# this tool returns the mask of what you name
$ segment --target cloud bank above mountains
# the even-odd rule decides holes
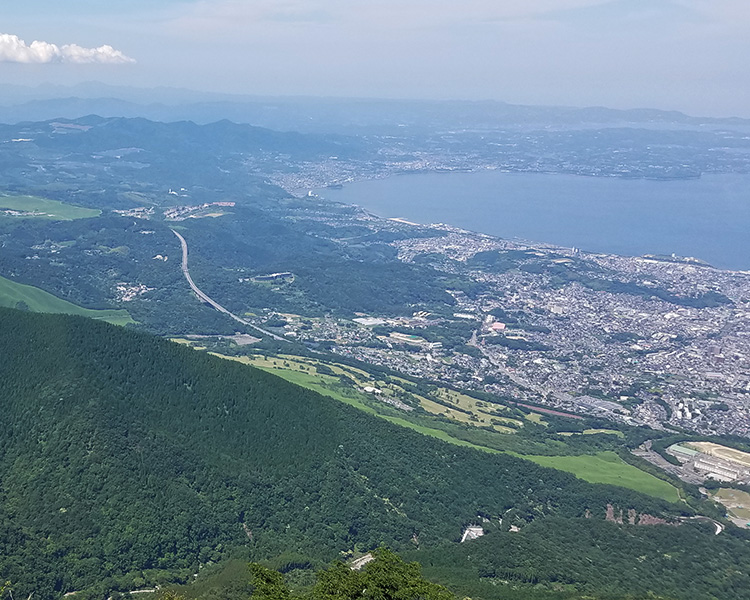
[[[50,63],[94,64],[120,64],[135,63],[136,61],[109,45],[105,45],[95,48],[87,48],[74,44],[67,44],[62,46],[42,41],[33,41],[30,45],[16,35],[8,34],[0,34],[0,62],[25,63],[43,64]]]

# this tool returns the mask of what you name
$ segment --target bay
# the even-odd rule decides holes
[[[380,216],[401,218],[422,223],[443,223],[508,239],[520,239],[577,248],[587,251],[627,255],[660,254],[696,257],[720,268],[750,270],[750,175],[738,174],[705,175],[699,179],[673,180],[650,180],[533,173],[509,173],[494,170],[465,173],[425,173],[394,176],[382,179],[356,181],[338,189],[325,188],[314,191],[328,200],[358,205]]]

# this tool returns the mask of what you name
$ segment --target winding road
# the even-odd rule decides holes
[[[197,287],[189,272],[188,265],[188,246],[186,241],[182,235],[173,229],[170,229],[180,241],[182,249],[182,262],[181,267],[184,275],[192,290],[199,299],[213,307],[216,310],[229,316],[238,322],[264,335],[279,341],[289,341],[284,338],[263,328],[259,327],[240,317],[232,313],[227,309],[211,298]]]

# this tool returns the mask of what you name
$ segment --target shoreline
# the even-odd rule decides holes
[[[583,176],[564,173],[518,172],[478,169],[470,172],[425,171],[402,173],[397,175],[420,175],[429,179],[421,190],[412,178],[408,184],[380,185],[375,182],[398,181],[403,178],[390,175],[350,179],[339,188],[321,187],[309,189],[301,197],[299,188],[293,195],[298,198],[311,195],[323,201],[357,207],[378,218],[402,220],[424,226],[436,222],[449,223],[456,228],[501,239],[538,246],[570,249],[575,248],[590,254],[604,254],[629,258],[644,258],[743,273],[750,271],[750,265],[740,264],[737,258],[746,255],[742,246],[747,244],[736,230],[750,215],[736,182],[724,183],[720,178],[750,178],[747,174],[709,174],[705,177],[688,179],[659,179]],[[485,174],[479,185],[457,191],[455,182],[450,191],[444,193],[442,184],[435,189],[434,177],[449,174],[463,176],[458,186],[468,177]],[[463,213],[445,201],[449,193],[473,197]],[[391,195],[416,197],[409,211],[393,210]],[[496,229],[495,222],[511,227],[515,221],[523,234],[510,235]],[[650,188],[661,183],[679,185],[660,198],[661,191]],[[492,176],[512,176],[501,182],[505,187],[494,192]],[[723,217],[727,219],[728,235],[716,235]],[[353,186],[366,186],[363,193],[352,202]],[[578,190],[584,180],[595,184],[592,190]],[[478,228],[476,220],[483,218],[494,226]],[[694,191],[681,189],[695,181],[701,187]],[[704,202],[718,195],[716,210]],[[551,240],[549,234],[554,231],[557,237],[568,237],[565,241]],[[437,209],[428,206],[437,193]],[[611,200],[610,205],[603,205],[600,198]],[[618,217],[630,220],[619,226]],[[629,183],[637,184],[638,189],[630,189]],[[535,177],[549,175],[550,181]],[[498,203],[489,197],[497,193]],[[570,237],[578,236],[574,243],[570,243]],[[563,190],[555,195],[557,187]]]

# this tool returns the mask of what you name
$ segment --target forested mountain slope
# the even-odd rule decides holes
[[[397,549],[433,547],[457,540],[463,527],[482,516],[496,521],[511,508],[519,523],[538,521],[550,516],[577,520],[588,512],[591,519],[603,519],[607,504],[657,515],[677,514],[681,508],[619,488],[586,484],[572,476],[505,455],[490,455],[446,444],[397,427],[265,373],[150,336],[78,317],[34,314],[1,309],[0,332],[4,358],[0,361],[0,578],[13,581],[15,593],[48,599],[76,589],[127,589],[137,581],[156,582],[193,573],[200,563],[219,559],[232,547],[244,546],[254,560],[292,551],[329,560],[343,549],[368,549],[385,542]],[[693,533],[713,544],[713,536],[697,529]]]

